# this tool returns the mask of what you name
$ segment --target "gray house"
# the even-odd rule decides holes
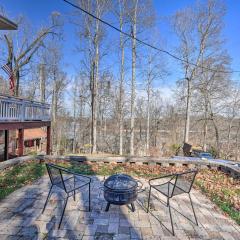
[[[16,24],[5,17],[4,18],[1,14],[0,17],[0,30],[17,30],[18,27],[17,24]]]

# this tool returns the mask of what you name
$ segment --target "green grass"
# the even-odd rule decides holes
[[[240,212],[236,209],[233,206],[227,199],[227,198],[224,199],[219,195],[213,192],[211,192],[204,186],[204,182],[200,180],[196,180],[195,183],[201,190],[206,195],[210,197],[211,201],[213,201],[221,210],[227,214],[234,220],[235,220],[238,225],[240,225]],[[228,189],[222,189],[222,193],[223,192],[225,197],[229,197],[231,195],[231,191]]]
[[[46,169],[44,164],[35,163],[31,162],[33,163],[27,163],[20,165],[14,166],[4,171],[0,174],[0,199],[4,198],[11,193],[25,185],[28,184],[44,175]]]
[[[94,175],[95,173],[91,168],[91,166],[85,164],[77,165],[71,165],[61,164],[62,166],[67,168],[68,169],[77,173],[83,174],[86,175]]]
[[[238,225],[240,225],[240,212],[233,208],[233,206],[231,204],[220,199],[219,196],[215,195],[211,195],[213,196],[211,198],[213,202],[217,205],[226,213],[234,220],[235,220]]]

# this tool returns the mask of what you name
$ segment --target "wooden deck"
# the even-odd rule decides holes
[[[50,108],[49,104],[18,98],[0,94],[0,131],[4,131],[5,138],[4,149],[5,147],[4,159],[7,160],[8,158],[9,134],[9,130],[18,130],[17,144],[18,146],[18,156],[22,156],[24,151],[23,152],[24,144],[24,129],[47,127],[47,142],[46,153],[49,154],[50,152],[50,143],[51,125]]]
[[[50,106],[49,104],[18,98],[0,94],[0,123],[5,122],[18,122],[37,121],[50,121]]]

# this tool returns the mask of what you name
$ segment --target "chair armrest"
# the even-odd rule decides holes
[[[168,174],[170,175],[166,175],[159,177],[150,179],[149,181],[149,185],[153,185],[155,184],[151,184],[151,181],[162,179],[171,177],[172,178],[168,181],[166,182],[169,182],[176,177],[176,174]]]

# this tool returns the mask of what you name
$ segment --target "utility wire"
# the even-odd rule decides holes
[[[175,59],[182,62],[195,66],[195,67],[204,69],[210,71],[215,72],[219,72],[228,74],[233,73],[240,73],[240,71],[235,70],[231,71],[223,71],[221,70],[208,68],[203,66],[199,66],[196,64],[183,59],[177,56],[166,50],[162,49],[161,49],[146,42],[141,40],[141,39],[134,37],[133,35],[123,31],[106,21],[99,18],[91,13],[87,11],[81,7],[67,0],[62,0],[65,2],[75,8],[79,10],[80,10],[86,14],[99,21],[113,29],[121,33],[130,38],[135,39],[135,40],[143,45],[147,46],[151,48],[166,54]]]

